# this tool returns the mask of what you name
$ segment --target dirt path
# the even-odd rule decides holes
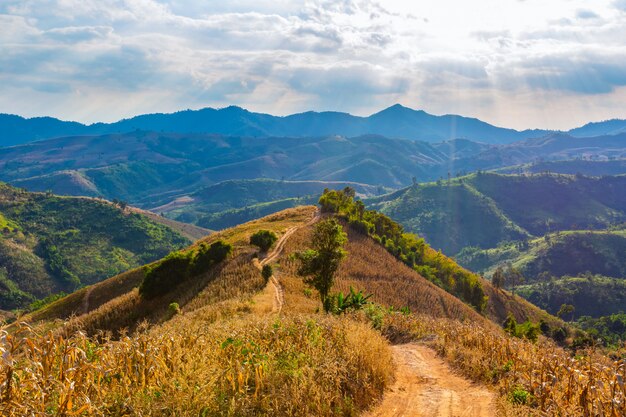
[[[492,417],[497,415],[494,394],[486,388],[471,382],[455,374],[436,354],[433,350],[425,346],[417,344],[406,344],[392,347],[394,359],[397,367],[395,383],[385,395],[381,404],[369,413],[366,417]]]
[[[284,304],[284,290],[276,275],[272,275],[265,289],[261,292],[257,298],[257,301],[261,306],[269,304],[268,300],[271,296],[271,313],[280,313]],[[255,264],[260,270],[264,266],[274,261],[280,256],[289,237],[301,228],[309,226],[315,223],[320,217],[319,209],[313,218],[305,224],[292,227],[287,230],[277,241],[273,249],[268,253],[266,257],[259,261],[260,260],[255,259]],[[263,311],[263,307],[261,307],[261,311]]]
[[[82,304],[83,310],[83,314],[87,314],[89,311],[89,299],[91,295],[94,286],[90,285],[86,290],[83,299],[83,306]]]

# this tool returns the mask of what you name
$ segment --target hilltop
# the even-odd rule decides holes
[[[44,193],[32,193],[0,183],[0,281],[3,290],[0,299],[0,310],[26,307],[31,302],[59,292],[70,292],[83,285],[89,285],[127,270],[162,257],[173,250],[189,244],[190,240],[178,232],[128,208],[124,209],[108,202],[84,198],[62,197]]]
[[[557,230],[583,229],[602,229],[626,221],[626,195],[620,191],[626,187],[626,176],[596,178],[550,174],[534,175],[502,175],[491,173],[479,173],[434,183],[418,184],[387,195],[367,200],[367,205],[379,210],[403,224],[407,229],[423,236],[435,247],[452,256],[466,247],[492,248],[503,242],[525,240]]]

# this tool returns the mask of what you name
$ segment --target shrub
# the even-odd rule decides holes
[[[226,259],[228,255],[232,253],[233,246],[221,240],[219,240],[209,245],[205,243],[201,243],[193,261],[193,274],[198,275],[205,272],[214,265]]]
[[[530,403],[531,395],[530,393],[521,387],[517,386],[509,393],[509,401],[517,405],[525,405]]]
[[[170,291],[181,283],[188,279],[190,274],[191,252],[184,252],[178,251],[172,253],[155,265],[144,267],[145,277],[139,288],[139,292],[141,296],[147,299],[151,299],[164,294]]]
[[[173,302],[169,304],[168,309],[168,314],[170,318],[181,312],[179,304],[175,302]]]
[[[273,270],[271,266],[269,265],[264,265],[262,269],[262,276],[266,283],[267,283],[272,276],[273,274]]]
[[[277,240],[276,234],[270,231],[266,230],[259,230],[250,237],[250,243],[257,246],[264,252],[268,251],[271,247]]]

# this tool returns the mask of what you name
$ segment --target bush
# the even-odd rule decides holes
[[[190,266],[192,259],[190,252],[184,252],[178,251],[172,253],[158,263],[144,268],[145,276],[143,281],[139,288],[139,294],[148,300],[167,293],[190,277]]]
[[[267,283],[272,276],[273,274],[273,270],[271,266],[269,265],[264,265],[262,269],[262,276],[266,283]]]
[[[259,230],[250,237],[250,243],[257,246],[264,252],[268,251],[271,247],[277,240],[276,234],[270,231],[266,230]]]
[[[226,259],[228,255],[232,253],[232,245],[226,243],[221,240],[219,240],[209,245],[205,243],[201,243],[196,253],[193,263],[193,274],[198,275],[207,271],[214,265]]]
[[[509,401],[517,405],[525,405],[530,403],[531,398],[531,394],[527,391],[521,387],[517,386],[510,392],[509,397]]]

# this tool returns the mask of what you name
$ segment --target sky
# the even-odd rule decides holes
[[[309,1],[267,0],[1,0],[0,5],[0,112],[32,117],[45,115],[82,122],[113,121],[138,114],[237,105],[254,111],[283,115],[305,111],[342,111],[365,116],[397,103],[434,114],[458,114],[475,117],[497,125],[519,129],[532,128],[568,129],[592,121],[626,117],[626,0],[387,0],[313,0]]]

